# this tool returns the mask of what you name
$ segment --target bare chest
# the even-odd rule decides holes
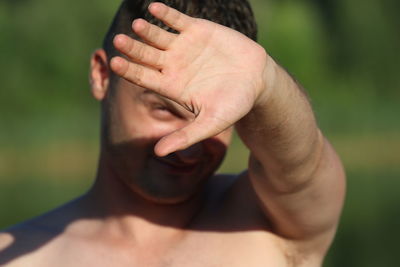
[[[171,251],[164,259],[153,267],[185,267],[189,266],[196,267],[215,267],[219,266],[240,267],[265,267],[270,266],[279,267],[288,266],[285,256],[279,244],[274,239],[274,237],[268,237],[265,233],[259,232],[244,232],[239,233],[219,233],[197,234],[194,235]]]
[[[269,267],[289,266],[285,257],[285,253],[279,243],[271,236],[262,232],[249,232],[239,233],[194,233],[181,242],[170,247],[161,253],[150,248],[146,249],[135,250],[134,248],[130,251],[114,249],[108,250],[101,249],[89,250],[79,250],[70,249],[65,251],[57,257],[52,259],[52,266],[68,267],[93,266],[104,267],[108,266],[119,267],[213,267]]]

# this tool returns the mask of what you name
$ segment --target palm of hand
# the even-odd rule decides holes
[[[180,34],[172,34],[142,20],[134,21],[133,30],[148,44],[144,44],[124,36],[117,36],[114,43],[117,49],[129,57],[133,62],[128,61],[121,58],[114,58],[111,63],[112,69],[125,79],[154,91],[176,102],[195,114],[195,120],[185,127],[161,139],[155,148],[158,155],[162,156],[180,149],[184,149],[195,143],[213,136],[228,128],[249,112],[253,106],[263,87],[262,75],[265,65],[265,52],[260,46],[243,35],[229,28],[205,20],[192,18],[185,15],[160,3],[156,3],[149,7],[150,12],[165,23],[180,32]]]

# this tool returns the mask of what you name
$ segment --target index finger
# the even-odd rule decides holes
[[[229,128],[233,124],[228,121],[219,119],[206,112],[203,112],[191,122],[186,126],[171,133],[161,138],[157,143],[154,149],[156,154],[161,157],[165,156],[176,151],[183,150],[197,143],[209,138],[217,135]]]
[[[150,4],[148,9],[152,15],[159,19],[163,22],[168,26],[180,32],[185,30],[190,23],[193,18],[182,13],[177,10],[170,7],[164,4],[159,2],[155,2]]]

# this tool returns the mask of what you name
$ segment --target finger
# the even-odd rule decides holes
[[[169,32],[158,27],[142,19],[138,19],[133,22],[132,27],[135,33],[140,37],[147,43],[159,49],[166,50],[175,39],[176,39],[177,35]]]
[[[158,93],[160,92],[160,88],[162,83],[162,75],[159,71],[134,63],[130,62],[125,59],[121,57],[115,57],[111,59],[110,66],[113,71],[118,75],[127,80],[137,85],[154,91]]]
[[[153,3],[149,5],[149,10],[152,15],[159,19],[167,25],[172,28],[180,32],[185,30],[192,20],[192,18],[182,13],[177,10],[167,6],[165,4],[157,2],[158,3]]]
[[[219,120],[216,117],[203,118],[199,117],[185,127],[174,132],[166,136],[159,140],[155,147],[155,152],[158,156],[162,157],[179,150],[183,150],[197,143],[209,138],[217,135],[225,130],[230,127],[231,124],[225,121]],[[206,117],[206,115],[202,116]]]
[[[119,51],[127,56],[132,60],[138,63],[142,63],[158,69],[162,68],[164,64],[164,60],[163,51],[157,49],[148,45],[144,44],[141,42],[133,39],[127,36],[122,34],[117,34],[113,41],[114,45]]]

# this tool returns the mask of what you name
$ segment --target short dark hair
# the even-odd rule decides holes
[[[103,43],[103,47],[109,58],[119,54],[113,46],[113,39],[116,34],[122,33],[130,36],[136,38],[131,28],[132,21],[138,18],[142,18],[166,30],[173,32],[174,31],[150,14],[147,9],[150,3],[155,2],[162,2],[190,16],[209,20],[236,30],[247,36],[255,41],[257,40],[257,27],[251,7],[247,0],[156,0],[124,0],[121,5],[106,35]]]

